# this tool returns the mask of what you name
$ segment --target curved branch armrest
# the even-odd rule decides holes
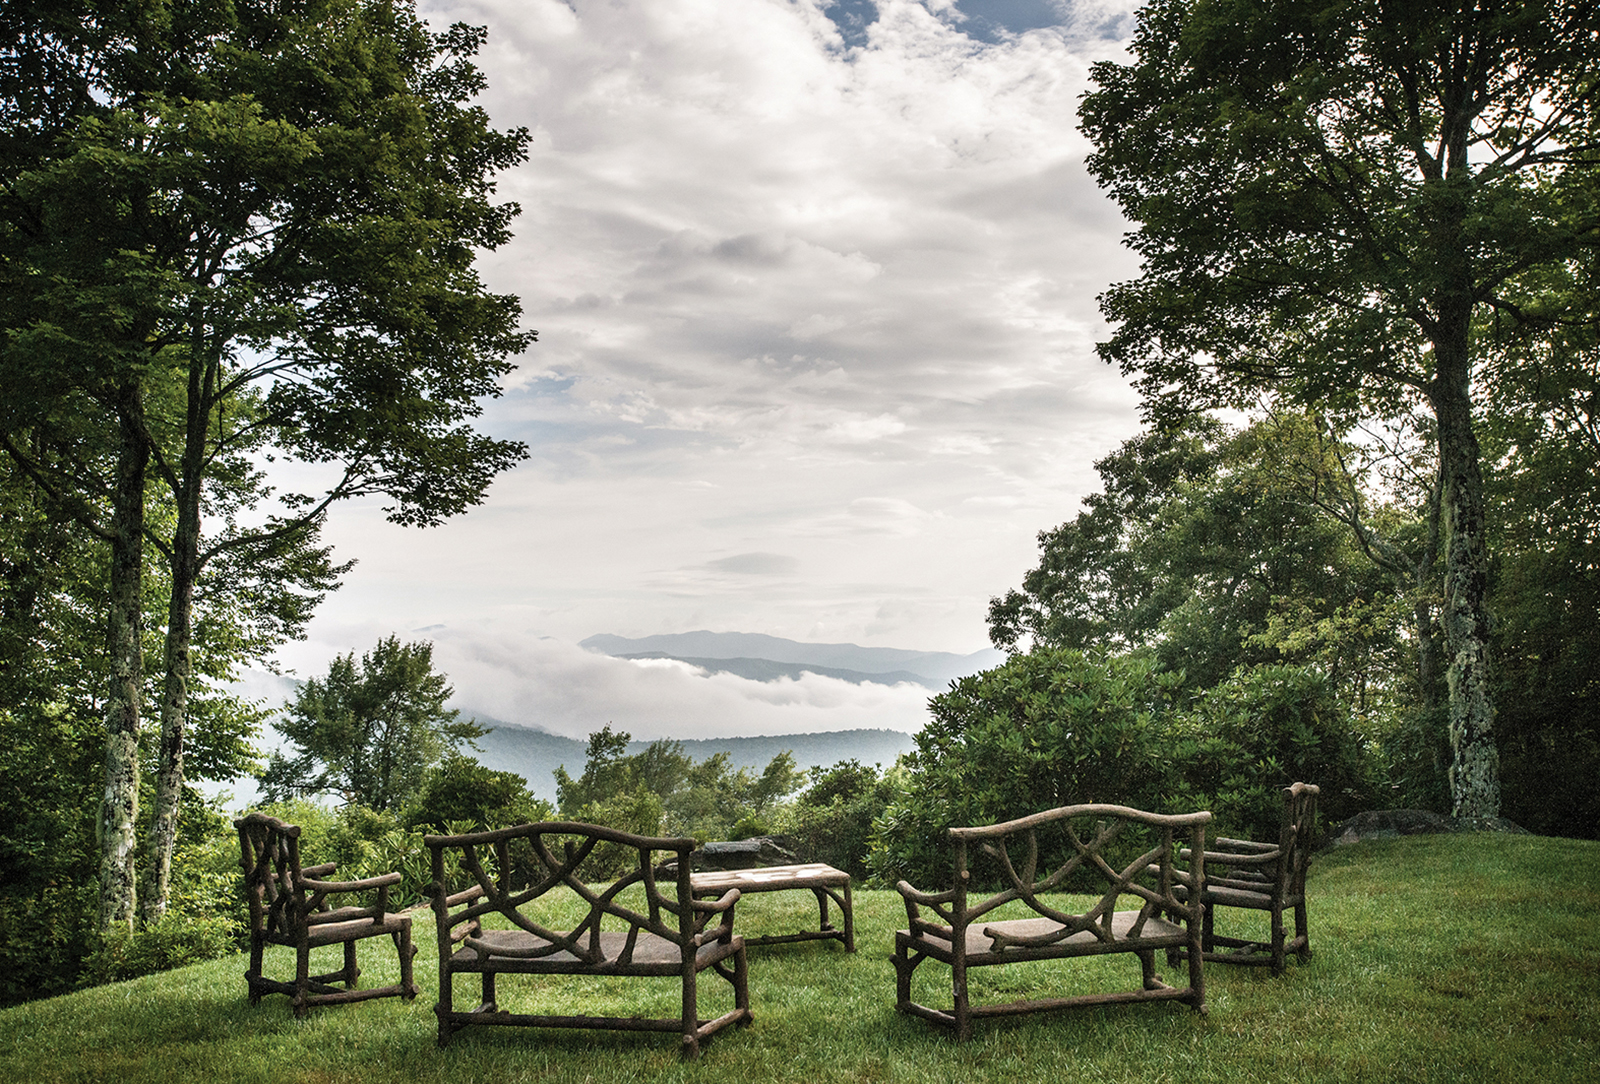
[[[485,891],[482,886],[476,884],[444,898],[446,907],[453,907],[461,903],[471,901],[486,895]]]
[[[927,893],[917,889],[906,881],[902,880],[897,883],[896,888],[908,903],[914,903],[929,906],[934,906],[951,902],[957,897],[954,889],[939,893]]]
[[[401,874],[396,871],[382,875],[357,881],[338,882],[324,881],[302,876],[298,884],[310,890],[321,893],[339,893],[391,886],[400,883],[403,879]]]
[[[1277,850],[1279,845],[1275,843],[1252,841],[1221,837],[1213,840],[1213,845],[1223,848],[1236,851],[1259,852]]]
[[[732,940],[733,928],[733,917],[730,911],[721,924],[711,929],[703,930],[695,935],[692,940],[692,944],[696,948],[712,943],[719,942],[726,943]]]
[[[315,877],[320,877],[335,871],[337,867],[336,863],[329,862],[309,867],[303,867],[300,872],[302,878]]]
[[[1281,859],[1283,852],[1275,846],[1271,850],[1254,853],[1243,853],[1206,850],[1204,854],[1207,863],[1216,863],[1227,866],[1268,865]]]
[[[1203,852],[1206,863],[1219,862],[1225,865],[1263,865],[1268,864],[1282,857],[1282,850],[1275,844],[1254,844],[1249,851],[1207,850]],[[1185,848],[1180,851],[1180,857],[1185,860],[1192,860],[1193,854],[1191,848]],[[1213,841],[1214,845],[1227,845],[1239,842],[1231,840],[1219,839]]]
[[[693,900],[691,906],[695,911],[713,913],[725,911],[733,907],[741,897],[741,890],[732,887],[719,898],[713,901]]]
[[[1192,872],[1173,866],[1169,871],[1173,883],[1187,887],[1192,886],[1194,878]],[[1153,876],[1159,876],[1163,870],[1160,864],[1152,863],[1146,867],[1146,874]],[[1207,859],[1211,858],[1209,852],[1207,852]]]

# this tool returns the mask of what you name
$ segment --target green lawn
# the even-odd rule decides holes
[[[1110,1007],[978,1023],[976,1039],[961,1046],[926,1023],[893,1012],[892,936],[905,917],[896,893],[857,891],[857,955],[836,944],[770,946],[750,950],[754,1026],[715,1037],[698,1063],[680,1063],[674,1037],[604,1032],[482,1028],[462,1033],[446,1051],[435,1046],[432,1009],[436,973],[430,913],[417,914],[419,997],[320,1009],[296,1022],[282,996],[247,1005],[242,956],[0,1011],[0,1079],[52,1081],[182,1081],[186,1084],[395,1081],[743,1081],[1066,1082],[1499,1082],[1593,1081],[1600,1069],[1600,844],[1538,837],[1468,835],[1417,837],[1359,844],[1319,856],[1310,883],[1313,960],[1275,979],[1266,969],[1207,967],[1208,1016],[1171,1004]],[[502,978],[502,1003],[564,1006],[564,1011],[674,1012],[674,986],[637,980],[533,986]],[[810,894],[753,896],[740,905],[739,926],[752,935],[816,920]],[[395,954],[382,940],[362,946],[364,982],[392,982]],[[1007,997],[1053,976],[1009,967],[984,973],[982,981],[1004,983]],[[1087,986],[1097,975],[1075,961],[1052,965],[1057,980]],[[1115,982],[1137,984],[1137,960],[1120,956],[1090,963],[1117,970]],[[918,998],[932,1001],[946,972],[926,963],[919,973]],[[730,1004],[711,977],[703,1016]],[[269,953],[269,971],[286,972],[292,953]],[[471,996],[471,985],[458,979],[458,1003]]]

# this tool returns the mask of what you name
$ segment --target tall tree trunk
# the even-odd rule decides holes
[[[187,492],[179,492],[180,505],[171,565],[172,579],[164,657],[164,676],[161,709],[161,729],[153,812],[146,849],[147,856],[140,887],[140,919],[146,926],[158,921],[165,912],[184,776],[184,757],[188,728],[189,687],[192,675],[193,594],[198,573],[199,504],[197,491],[191,501]]]
[[[1470,308],[1466,302],[1443,309],[1442,332],[1435,340],[1436,378],[1430,395],[1438,424],[1444,552],[1444,597],[1442,617],[1449,657],[1446,669],[1452,761],[1449,772],[1453,812],[1458,817],[1496,817],[1500,810],[1499,763],[1494,733],[1495,711],[1488,672],[1490,640],[1486,604],[1488,568],[1483,485],[1480,469],[1480,450],[1472,425],[1468,336]]]
[[[128,376],[117,389],[118,454],[113,502],[108,630],[109,681],[106,721],[105,783],[98,824],[100,851],[100,894],[99,923],[102,928],[131,927],[135,911],[135,849],[139,778],[139,740],[143,674],[141,641],[145,475],[149,457],[144,430],[142,389],[136,376]]]
[[[188,376],[185,447],[174,489],[177,516],[170,562],[171,582],[164,659],[161,730],[153,811],[146,848],[147,856],[140,887],[140,917],[145,926],[157,922],[165,912],[184,778],[184,759],[189,723],[189,695],[192,676],[193,602],[201,562],[199,556],[201,507],[209,415],[217,375],[215,363],[204,360],[203,343],[192,350]]]

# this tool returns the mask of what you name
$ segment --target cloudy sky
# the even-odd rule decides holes
[[[1099,291],[1137,268],[1119,243],[1125,225],[1085,172],[1075,106],[1094,60],[1121,58],[1135,5],[1117,0],[419,0],[430,22],[487,24],[485,105],[498,127],[526,126],[533,135],[528,162],[502,178],[500,194],[521,204],[515,239],[480,264],[491,289],[517,293],[540,339],[482,422],[490,432],[527,441],[531,458],[496,482],[485,505],[445,526],[421,532],[385,524],[377,503],[338,508],[324,537],[358,564],[282,662],[303,677],[319,673],[334,652],[368,650],[380,635],[431,639],[464,707],[578,736],[609,721],[643,736],[920,726],[927,691],[814,680],[768,685],[596,658],[575,645],[596,632],[635,636],[703,629],[964,653],[986,647],[985,606],[1034,564],[1037,532],[1071,517],[1096,480],[1091,463],[1138,429],[1136,399],[1123,380],[1093,357]]]

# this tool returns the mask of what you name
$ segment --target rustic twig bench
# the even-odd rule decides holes
[[[433,899],[439,950],[438,1042],[445,1046],[456,1029],[477,1025],[514,1025],[678,1033],[685,1058],[697,1057],[703,1042],[723,1028],[751,1022],[745,945],[732,929],[737,890],[728,891],[715,901],[696,900],[690,882],[693,839],[644,837],[594,825],[571,822],[550,822],[458,835],[427,835],[424,842],[432,851]],[[617,976],[676,978],[681,981],[681,1014],[674,1018],[512,1013],[497,1003],[496,977],[507,974]],[[733,1009],[709,1020],[699,1018],[698,975],[711,969],[732,986]],[[469,1011],[456,1011],[452,1000],[455,975],[478,974],[482,987],[481,1004]],[[614,879],[616,848],[633,853],[627,870]],[[494,915],[509,929],[485,929],[482,920]],[[451,890],[464,872],[467,887]],[[531,875],[513,876],[514,869],[531,869]]]
[[[840,940],[849,952],[855,952],[851,882],[849,874],[822,863],[812,863],[735,870],[698,872],[692,875],[691,884],[696,897],[716,898],[731,889],[737,889],[743,894],[809,889],[815,894],[819,910],[819,930],[744,938],[747,945],[773,944],[813,940]],[[842,930],[833,926],[829,913],[829,899],[837,905],[842,917]]]
[[[1277,843],[1221,838],[1212,840],[1204,856],[1208,872],[1202,896],[1205,909],[1202,934],[1203,952],[1207,961],[1270,967],[1276,975],[1285,972],[1287,955],[1295,954],[1303,964],[1310,956],[1306,895],[1306,878],[1314,836],[1319,786],[1298,782],[1282,790],[1283,812]],[[1214,917],[1219,906],[1267,912],[1269,928],[1265,939],[1225,936],[1214,933]],[[1291,939],[1285,929],[1285,912],[1294,913],[1295,933]],[[1181,955],[1176,949],[1169,957]]]
[[[299,848],[300,828],[259,812],[234,821],[241,843],[241,862],[250,923],[250,961],[246,976],[249,1002],[256,1004],[264,993],[289,994],[296,1017],[304,1016],[308,1007],[392,996],[413,999],[419,991],[413,977],[413,957],[417,951],[411,941],[411,916],[388,912],[388,889],[402,880],[398,872],[351,882],[325,880],[336,868],[332,862],[303,868]],[[360,990],[355,942],[388,935],[399,954],[400,983]],[[271,944],[292,947],[296,954],[296,977],[292,982],[267,978],[263,973],[265,948]],[[343,946],[343,967],[329,974],[310,974],[311,950],[336,943]],[[329,896],[371,893],[370,905],[331,907]]]
[[[953,1029],[958,1038],[970,1038],[973,1019],[1092,1004],[1176,1000],[1205,1012],[1200,907],[1178,890],[1180,877],[1190,885],[1204,885],[1204,828],[1212,816],[1206,811],[1168,817],[1114,805],[1074,805],[991,826],[949,829],[954,851],[954,888],[936,893],[920,891],[903,880],[897,885],[907,907],[908,927],[896,933],[897,1009]],[[1139,956],[1143,979],[1139,989],[1022,1000],[983,1006],[971,1005],[968,984],[969,969],[1125,952]],[[952,1008],[934,1009],[912,1000],[912,976],[920,964],[930,959],[951,967]],[[1168,985],[1154,972],[1154,952],[1174,948],[1187,949],[1189,984],[1180,988]],[[1006,887],[974,904],[968,900],[974,877],[969,846],[993,860],[995,875]],[[1100,896],[1083,912],[1070,911],[1064,892],[1078,888],[1081,880],[1100,885]],[[1041,832],[1071,856],[1040,876]],[[1003,905],[1020,903],[1031,916],[1004,920],[986,919]],[[1178,832],[1188,837],[1190,869],[1180,870]],[[1127,895],[1140,904],[1139,910],[1117,910],[1118,899]],[[1124,853],[1113,867],[1106,858],[1118,840]],[[1149,836],[1130,848],[1130,837]]]

